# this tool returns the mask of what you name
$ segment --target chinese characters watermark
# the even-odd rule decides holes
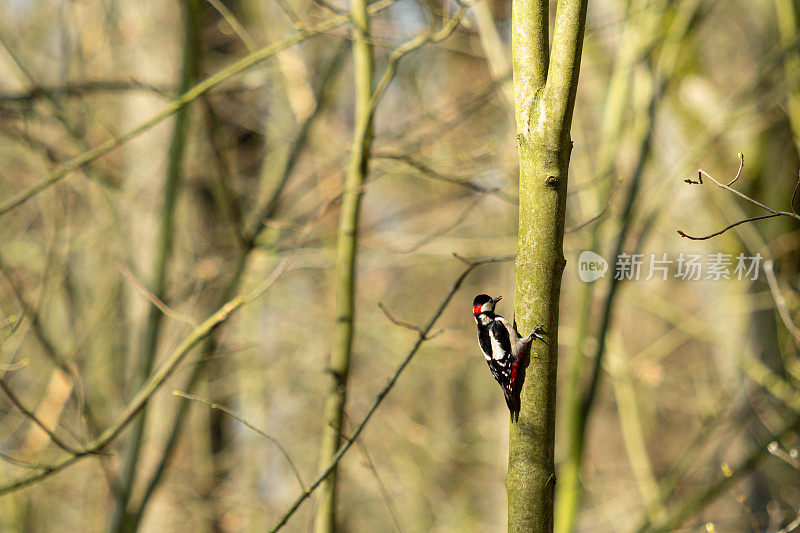
[[[613,273],[614,279],[621,281],[648,281],[654,279],[666,280],[671,278],[691,281],[696,280],[754,280],[758,278],[763,259],[761,255],[748,256],[743,253],[737,255],[721,253],[697,254],[680,253],[677,257],[670,258],[667,253],[632,254],[622,253],[616,257]],[[592,282],[606,275],[609,268],[608,262],[601,256],[591,251],[585,251],[580,254],[578,261],[579,278],[585,282]]]

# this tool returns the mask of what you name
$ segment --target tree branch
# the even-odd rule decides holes
[[[173,395],[181,397],[204,404],[212,409],[221,411],[261,436],[272,442],[284,457],[292,470],[302,490],[306,490],[300,474],[294,462],[279,441],[251,424],[245,419],[241,417],[229,409],[215,402],[209,401],[190,394],[174,390]]]
[[[68,445],[56,435],[31,411],[25,407],[2,377],[0,377],[0,387],[12,403],[20,412],[48,435],[52,442],[65,451],[74,455],[79,455],[85,453]]]
[[[579,74],[588,0],[560,0],[557,6],[553,42],[546,83],[544,90],[543,102],[546,113],[552,120],[550,127],[568,140]]]
[[[704,185],[703,176],[710,180],[719,187],[769,212],[771,214],[747,218],[729,225],[718,231],[708,235],[700,237],[691,236],[681,230],[677,230],[678,235],[691,240],[706,240],[722,234],[733,228],[742,224],[759,220],[781,216],[785,216],[800,221],[800,215],[794,211],[794,203],[800,183],[800,178],[795,186],[790,203],[790,207],[793,211],[782,211],[776,210],[758,201],[731,187],[740,178],[744,163],[744,157],[742,153],[738,153],[738,157],[740,161],[739,168],[735,176],[728,184],[724,184],[718,181],[705,171],[701,169],[698,170],[698,177],[697,181],[686,179],[683,181],[691,185]]]
[[[549,2],[545,0],[515,0],[512,5],[512,62],[516,121],[518,134],[526,134],[530,128],[530,122],[534,112],[535,100],[540,90],[544,86],[548,76],[549,53]]]

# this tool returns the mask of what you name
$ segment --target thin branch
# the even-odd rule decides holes
[[[610,192],[598,214],[579,224],[565,229],[565,234],[581,230],[602,217],[607,211],[611,201],[622,184],[622,180],[620,177],[616,182],[611,192]]]
[[[72,172],[96,160],[162,122],[199,97],[225,81],[279,52],[302,41],[348,22],[349,18],[345,16],[336,16],[311,28],[299,31],[291,36],[276,43],[268,45],[222,69],[196,85],[173,101],[163,110],[119,136],[109,140],[75,157],[62,165],[43,180],[14,195],[0,206],[0,217],[16,207],[26,202],[36,195],[59,181]],[[395,0],[379,0],[369,6],[368,11],[373,14],[384,9],[393,4]]]
[[[304,26],[299,16],[292,7],[286,0],[276,0],[276,2],[281,9],[288,16],[292,22],[293,26],[297,29],[303,29]]]
[[[473,262],[459,276],[442,302],[424,327],[419,337],[409,352],[391,377],[388,383],[377,396],[372,405],[349,439],[341,446],[332,460],[316,479],[295,501],[287,510],[271,530],[273,533],[281,529],[301,506],[323,482],[331,471],[335,469],[343,457],[356,441],[379,406],[394,387],[402,373],[414,357],[421,346],[427,339],[428,334],[441,316],[468,275],[476,268],[482,265],[493,263],[504,262],[511,260],[507,257],[486,259]]]
[[[744,163],[744,156],[740,151],[737,155],[740,161],[739,167],[735,176],[727,185],[727,187],[729,187],[735,183],[739,178],[741,175],[743,169]]]
[[[482,198],[478,196],[463,209],[462,212],[449,223],[421,238],[419,241],[405,249],[389,249],[395,252],[406,254],[414,253],[428,243],[438,238],[443,236],[462,224],[468,219],[477,205],[481,202]]]
[[[147,83],[134,80],[128,81],[106,80],[92,80],[72,83],[56,87],[35,86],[24,92],[14,93],[0,93],[0,102],[19,103],[29,103],[44,98],[50,99],[54,94],[61,98],[66,97],[79,97],[89,93],[117,92],[128,91],[144,91],[151,92],[163,97],[176,91],[166,87],[158,87]]]
[[[404,328],[409,329],[416,332],[421,336],[425,335],[421,327],[412,325],[412,324],[401,321],[393,316],[384,305],[382,302],[378,302],[378,306],[387,318],[394,324]]]
[[[516,198],[503,192],[497,187],[486,187],[479,185],[468,179],[464,179],[443,175],[425,164],[404,153],[384,152],[376,152],[373,157],[377,159],[386,159],[400,161],[410,166],[431,179],[459,186],[475,192],[482,193],[495,194],[500,198],[511,203],[519,203]]]
[[[781,211],[775,210],[756,200],[733,188],[719,182],[704,170],[700,169],[698,170],[699,184],[702,184],[702,175],[709,179],[718,186],[755,205],[773,214],[778,214],[792,217],[800,220],[800,216],[790,212]]]
[[[392,518],[398,531],[402,532],[403,528],[400,519],[399,514],[396,509],[390,493],[383,482],[378,472],[377,467],[366,447],[362,439],[358,441],[359,449],[367,463],[366,465],[373,475],[377,483],[382,496]]]
[[[456,11],[450,19],[446,21],[441,29],[437,32],[426,32],[397,47],[390,55],[386,69],[383,75],[377,84],[372,96],[369,106],[369,110],[370,116],[374,115],[375,110],[383,95],[388,86],[394,78],[397,72],[397,66],[400,60],[409,53],[420,48],[426,44],[431,43],[438,43],[448,38],[456,29],[464,12],[465,8],[464,4],[459,3]]]
[[[774,372],[764,363],[756,357],[748,353],[742,353],[738,359],[738,364],[745,373],[772,396],[800,415],[800,392],[788,381]]]
[[[223,18],[242,42],[251,54],[256,52],[257,48],[254,41],[247,31],[244,27],[227,7],[219,0],[206,0]]]
[[[154,306],[165,315],[177,321],[185,323],[193,327],[197,327],[196,321],[189,316],[178,312],[170,307],[144,285],[127,267],[120,263],[116,265],[118,271]]]
[[[741,493],[736,495],[736,499],[742,508],[745,515],[750,523],[750,525],[754,532],[759,532],[759,524],[757,518],[756,518],[751,505],[748,503],[745,495]]]
[[[49,465],[38,463],[33,463],[25,461],[20,460],[6,454],[0,452],[0,459],[1,459],[20,468],[23,468],[33,470],[47,470],[51,467]]]
[[[744,163],[744,157],[742,153],[737,153],[740,163],[739,168],[735,176],[728,184],[724,184],[718,181],[705,171],[701,169],[698,170],[698,177],[697,181],[686,179],[683,181],[691,185],[703,185],[703,177],[710,180],[719,187],[749,202],[770,213],[770,215],[765,215],[743,219],[728,226],[719,231],[703,237],[697,237],[691,236],[680,230],[676,231],[683,237],[693,240],[706,240],[722,234],[739,225],[749,222],[780,216],[786,216],[794,219],[800,222],[800,215],[794,209],[794,203],[800,181],[795,185],[791,201],[791,205],[792,211],[781,211],[773,209],[758,201],[731,187],[740,177]]]
[[[65,451],[74,455],[78,455],[84,453],[86,453],[68,445],[62,440],[51,430],[31,411],[25,407],[4,379],[0,376],[0,387],[12,403],[25,417],[29,419],[49,436],[53,443]]]
[[[556,11],[553,39],[543,98],[545,102],[547,113],[554,121],[551,126],[555,131],[568,133],[570,129],[579,76],[588,0],[559,0]]]
[[[173,395],[182,397],[194,401],[202,403],[208,406],[212,409],[218,410],[226,414],[263,437],[272,442],[284,457],[291,468],[302,490],[306,490],[300,474],[294,462],[278,440],[254,426],[245,419],[241,417],[229,409],[217,403],[197,397],[193,395],[179,391],[174,391]]]
[[[289,150],[280,172],[273,175],[267,175],[267,159],[263,162],[264,167],[261,172],[260,184],[275,184],[270,190],[268,197],[262,198],[257,198],[256,207],[250,223],[242,230],[245,240],[248,244],[248,251],[253,247],[254,243],[265,227],[265,223],[273,219],[279,206],[283,191],[308,141],[311,128],[331,99],[325,97],[336,78],[347,51],[346,43],[342,43],[325,69],[321,76],[318,88],[315,92],[315,105],[313,110],[301,124]]]
[[[791,532],[797,529],[800,525],[800,510],[799,510],[794,520],[787,525],[786,527],[781,529],[776,533],[786,533]]]
[[[15,276],[11,267],[5,263],[4,257],[0,256],[0,271],[5,278],[12,292],[22,308],[22,315],[29,315],[32,329],[37,340],[44,350],[45,355],[50,359],[53,364],[66,373],[72,376],[76,383],[79,381],[74,364],[64,355],[56,345],[52,338],[45,330],[34,304],[28,301],[25,296],[25,291],[20,281]],[[17,323],[21,322],[21,319]]]
[[[705,236],[694,236],[687,234],[681,230],[677,230],[678,235],[691,240],[707,240],[722,234],[737,226],[750,222],[781,216],[780,212],[771,214],[753,217],[744,219],[731,224],[716,232]]]

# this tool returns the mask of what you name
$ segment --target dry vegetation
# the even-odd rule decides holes
[[[1,0],[0,5],[0,315],[0,528],[4,531],[103,531],[139,522],[140,531],[261,531],[271,528],[318,475],[323,406],[336,324],[334,274],[339,207],[353,136],[354,96],[349,26],[329,24],[346,5],[318,0],[79,1]],[[747,158],[735,188],[775,209],[790,212],[800,161],[800,55],[797,2],[595,0],[590,4],[575,114],[560,329],[557,528],[596,532],[684,528],[688,531],[791,531],[800,510],[797,417],[800,412],[800,291],[798,225],[789,215],[742,224],[712,239],[691,242],[676,233],[703,236],[764,211],[708,182],[690,186],[698,165],[724,184],[736,175],[738,151]],[[395,322],[425,327],[466,267],[461,258],[502,258],[516,253],[517,163],[509,62],[510,2],[485,0],[465,10],[452,34],[405,54],[377,106],[359,223],[354,344],[342,438],[348,441],[378,398],[383,400],[341,461],[337,520],[345,531],[502,531],[506,525],[507,411],[479,352],[468,306],[477,293],[505,294],[500,313],[513,310],[513,261],[492,262],[474,267],[414,353],[420,332]],[[439,31],[458,10],[454,3],[381,0],[371,20],[376,85],[397,46],[429,31]],[[759,254],[773,263],[754,280],[682,280],[675,277],[679,254]],[[646,277],[651,253],[674,261],[666,279],[611,282],[618,252],[646,254],[641,279]],[[579,280],[577,257],[590,249],[611,261],[609,275],[589,285]],[[308,531],[316,509],[313,496],[288,520],[288,531]],[[217,324],[204,322],[230,300],[239,308]],[[413,356],[386,397],[378,396],[410,352]],[[581,499],[569,492],[579,479]]]

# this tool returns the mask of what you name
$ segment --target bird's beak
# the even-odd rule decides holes
[[[502,299],[502,296],[498,296],[498,297],[492,299],[492,302],[495,304]]]

